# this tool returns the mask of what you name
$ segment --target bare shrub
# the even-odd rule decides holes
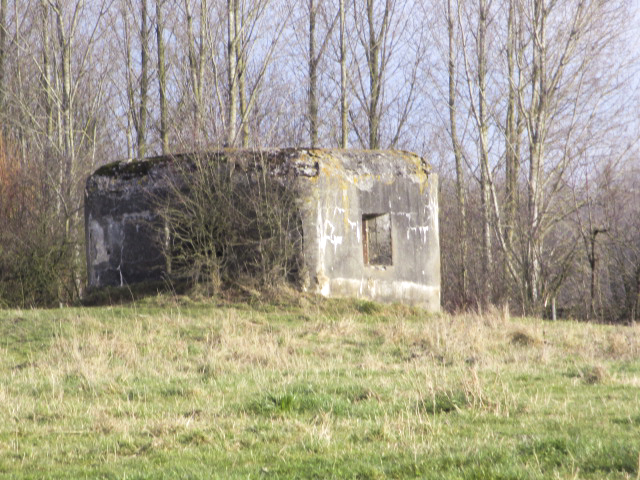
[[[68,238],[57,221],[55,195],[51,188],[47,177],[41,170],[26,167],[11,147],[0,135],[0,306],[21,307],[48,306],[71,301],[76,295],[74,284],[69,267],[72,263],[73,246],[64,238]]]
[[[193,155],[183,161],[175,162],[175,170],[168,180],[167,191],[155,199],[159,202],[160,224],[158,239],[161,243],[167,260],[166,269],[170,279],[187,280],[194,285],[204,286],[208,294],[214,293],[224,284],[248,283],[259,288],[275,285],[294,278],[299,271],[302,236],[300,220],[296,206],[294,188],[291,177],[274,173],[274,167],[265,156],[256,154],[241,165],[218,154],[206,155]]]

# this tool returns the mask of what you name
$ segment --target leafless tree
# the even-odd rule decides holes
[[[169,126],[167,96],[166,59],[165,55],[164,26],[164,18],[162,9],[164,0],[156,0],[155,4],[156,8],[156,28],[157,60],[158,82],[160,117],[160,136],[163,155],[169,153],[169,139],[168,132]]]
[[[456,92],[456,40],[455,36],[457,21],[457,16],[452,7],[452,0],[446,1],[448,51],[448,96],[450,135],[455,162],[456,182],[456,196],[459,212],[460,222],[459,226],[460,236],[460,264],[458,274],[461,287],[460,295],[463,305],[467,303],[468,274],[467,267],[467,214],[465,194],[465,171],[463,163],[462,153],[457,131]]]
[[[339,0],[340,32],[340,57],[339,61],[340,65],[340,116],[341,132],[340,147],[346,149],[348,146],[348,134],[349,130],[348,121],[348,94],[347,90],[348,82],[347,63],[346,26],[346,21],[345,0]]]
[[[477,10],[475,43],[473,47],[469,46],[464,33],[462,37],[462,47],[465,69],[465,76],[470,100],[470,109],[475,122],[478,134],[478,143],[480,170],[480,194],[482,218],[482,264],[481,274],[484,279],[482,283],[481,302],[485,306],[491,302],[493,271],[492,270],[492,237],[491,198],[490,194],[491,184],[491,169],[489,157],[489,116],[487,98],[487,72],[488,66],[487,43],[487,31],[490,13],[488,0],[478,0]],[[471,67],[468,50],[472,51],[476,60],[475,66]],[[474,87],[477,93],[477,107],[474,99]],[[459,19],[461,31],[465,31],[460,17]],[[459,18],[461,10],[459,7],[458,12]]]
[[[331,38],[332,32],[340,15],[341,11],[332,18],[318,49],[316,31],[318,11],[321,7],[317,0],[308,0],[308,14],[309,26],[308,37],[309,41],[308,60],[309,79],[308,98],[308,106],[310,130],[310,147],[315,148],[318,144],[318,68]],[[327,14],[326,9],[321,13]]]
[[[5,84],[4,80],[6,75],[6,55],[7,45],[6,47],[7,39],[7,0],[0,0],[0,112],[4,113],[4,99],[5,97],[4,92]]]

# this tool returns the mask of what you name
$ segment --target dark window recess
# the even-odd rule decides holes
[[[364,265],[374,265],[387,266],[392,265],[391,223],[390,216],[387,212],[386,214],[373,214],[363,215],[362,220]]]

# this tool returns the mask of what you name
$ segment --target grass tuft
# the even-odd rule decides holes
[[[370,301],[365,300],[357,301],[356,309],[359,313],[367,315],[372,315],[378,313],[382,310],[382,306],[378,303]]]
[[[510,339],[510,343],[514,345],[526,347],[535,346],[539,345],[541,342],[535,335],[528,331],[522,328],[518,328],[509,334]]]
[[[464,391],[455,391],[453,392],[441,392],[434,394],[431,398],[427,399],[421,400],[420,405],[421,409],[432,415],[455,412],[459,411],[464,408],[467,408],[470,404],[469,398],[467,396]]]
[[[584,380],[587,384],[591,385],[604,383],[610,379],[610,375],[606,368],[600,365],[599,365],[588,368],[584,374]]]

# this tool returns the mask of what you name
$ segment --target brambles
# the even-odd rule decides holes
[[[171,280],[187,280],[194,285],[202,286],[208,294],[215,292],[224,284],[240,284],[261,288],[294,279],[299,270],[302,234],[293,188],[285,177],[273,175],[262,157],[254,157],[245,168],[216,156],[196,155],[176,165],[175,175],[169,179],[167,193],[156,197],[160,213],[158,235],[167,261],[166,270]]]

